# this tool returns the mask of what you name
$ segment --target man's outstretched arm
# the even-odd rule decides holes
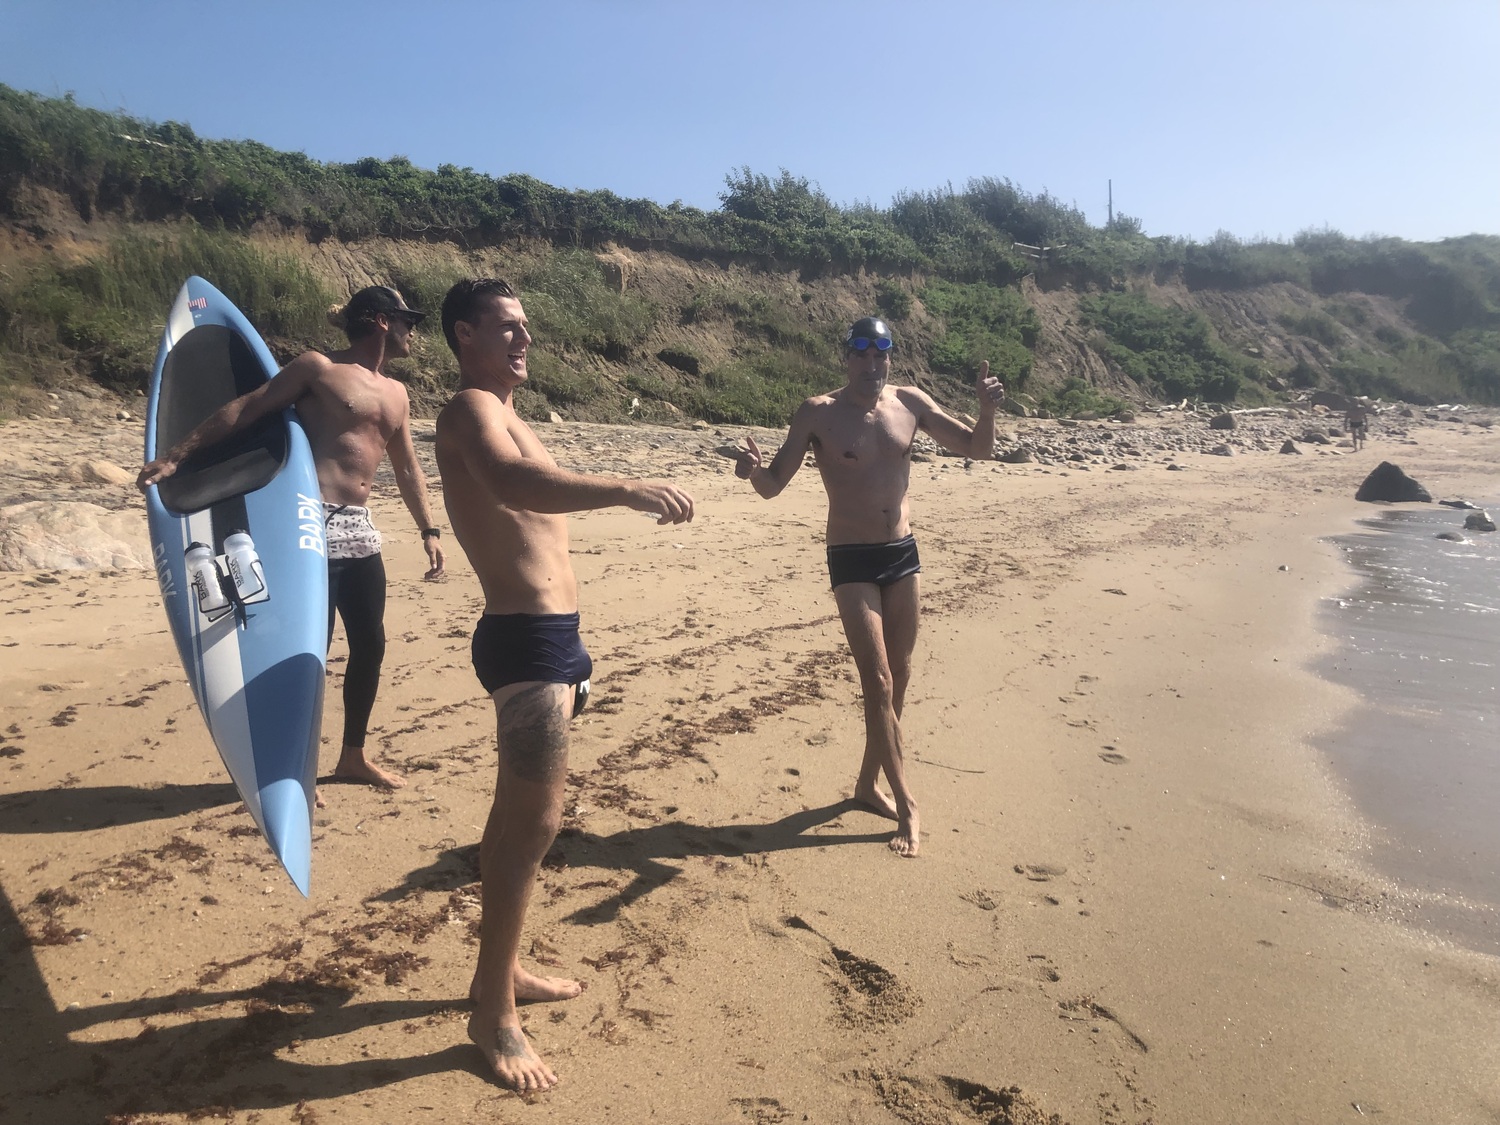
[[[804,455],[811,441],[813,406],[809,400],[800,407],[794,416],[786,439],[769,465],[765,465],[762,453],[752,436],[746,435],[747,448],[741,451],[736,462],[736,475],[743,479],[748,479],[759,495],[768,499],[778,496],[801,467]]]
[[[498,501],[510,507],[546,514],[564,514],[619,505],[658,516],[658,524],[689,522],[694,517],[693,497],[673,483],[660,480],[633,480],[584,475],[523,457],[498,416],[484,408],[485,392],[469,391],[456,395],[439,419],[439,443],[459,456],[468,472]]]
[[[978,460],[992,459],[996,432],[996,410],[1005,397],[1005,388],[998,378],[989,375],[989,362],[983,361],[975,383],[979,401],[979,417],[973,429],[945,414],[927,395],[921,395],[927,408],[919,420],[920,427],[950,452]]]
[[[142,491],[175,473],[180,463],[200,449],[209,447],[252,425],[269,414],[292,405],[306,392],[326,361],[321,355],[309,352],[292,361],[276,376],[254,390],[227,403],[203,421],[167,451],[143,467],[137,478],[137,486]]]

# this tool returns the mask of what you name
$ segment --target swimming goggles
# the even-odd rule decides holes
[[[872,339],[865,337],[853,337],[846,341],[846,347],[859,352],[867,351],[872,345],[877,351],[884,352],[891,350],[894,342],[888,338],[881,337]]]

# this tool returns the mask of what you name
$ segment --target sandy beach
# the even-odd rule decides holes
[[[539,430],[565,467],[679,480],[697,497],[698,518],[673,530],[623,510],[584,514],[571,523],[585,640],[595,660],[594,702],[575,726],[567,819],[534,896],[523,957],[588,984],[580,999],[525,1009],[526,1032],[563,1082],[529,1101],[491,1084],[464,1032],[479,913],[476,848],[495,775],[494,718],[468,663],[480,590],[455,543],[444,580],[425,583],[422,548],[388,478],[371,504],[387,537],[389,651],[371,737],[376,759],[409,781],[399,792],[330,784],[316,821],[312,898],[296,893],[239,804],[190,697],[150,570],[128,567],[0,571],[0,1010],[0,1120],[8,1123],[297,1122],[945,1123],[1500,1122],[1500,962],[1410,925],[1411,896],[1369,865],[1372,829],[1316,747],[1359,701],[1311,671],[1330,643],[1316,629],[1317,604],[1352,580],[1329,540],[1370,510],[1353,493],[1379,460],[1393,460],[1438,497],[1493,494],[1500,474],[1500,430],[1422,417],[1355,452],[1336,443],[1292,457],[1245,444],[1231,457],[1152,445],[1205,421],[1168,416],[1135,424],[1124,454],[1116,423],[1008,422],[1001,444],[1108,440],[1106,456],[1001,465],[941,457],[912,466],[912,521],[922,547],[924,616],[904,726],[923,829],[921,857],[902,861],[885,847],[892,826],[847,802],[863,742],[858,686],[826,583],[821,486],[808,469],[774,503],[759,500],[714,450],[743,432],[554,424]],[[0,425],[7,504],[87,502],[146,524],[134,486],[70,479],[69,467],[101,458],[134,470],[140,423],[86,418]],[[332,649],[325,731],[340,730],[341,632]]]

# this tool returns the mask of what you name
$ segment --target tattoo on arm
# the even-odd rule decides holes
[[[548,782],[566,768],[569,710],[564,695],[555,684],[539,684],[520,691],[506,702],[498,717],[499,751],[506,765],[515,776],[530,782]]]

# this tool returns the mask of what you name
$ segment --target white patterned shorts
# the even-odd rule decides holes
[[[379,554],[382,547],[382,535],[374,527],[367,507],[348,505],[335,505],[324,502],[323,506],[326,524],[327,556],[328,560],[365,558]]]

